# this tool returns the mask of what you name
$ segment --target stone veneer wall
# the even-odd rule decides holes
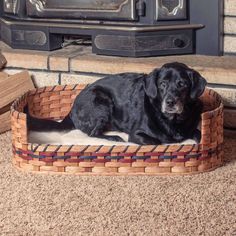
[[[225,35],[224,40],[224,51],[226,55],[236,55],[236,0],[225,0],[225,16],[224,31]]]

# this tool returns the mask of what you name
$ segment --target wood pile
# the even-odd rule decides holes
[[[10,107],[14,100],[29,90],[33,89],[34,87],[33,83],[28,72],[24,71],[14,75],[8,75],[8,74],[4,72],[0,72],[0,133],[10,130]],[[6,62],[4,56],[0,54],[0,69],[1,69],[5,66]]]

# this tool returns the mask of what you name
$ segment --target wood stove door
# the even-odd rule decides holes
[[[27,11],[27,15],[31,17],[59,18],[65,18],[72,19],[70,18],[76,19],[74,18],[80,19],[117,20],[135,20],[136,16],[135,15],[135,0],[26,0]]]

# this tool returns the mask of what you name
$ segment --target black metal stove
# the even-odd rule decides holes
[[[90,36],[92,40],[93,53],[108,55],[133,56],[133,57],[144,56],[179,54],[188,54],[193,53],[211,55],[222,55],[223,17],[223,0],[2,0],[0,4],[0,13],[1,39],[14,48],[45,50],[53,50],[61,47],[65,36],[71,35],[79,37]]]

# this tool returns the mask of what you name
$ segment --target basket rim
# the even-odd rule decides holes
[[[106,148],[113,148],[111,147],[120,148],[127,148],[133,147],[137,148],[137,151],[130,153],[132,154],[136,153],[140,150],[147,148],[153,148],[153,150],[158,148],[162,148],[168,150],[168,148],[173,148],[180,149],[180,153],[183,147],[188,148],[192,151],[200,152],[198,150],[204,150],[204,144],[200,143],[196,144],[172,144],[150,145],[115,145],[111,146],[105,145],[65,145],[45,144],[30,143],[27,139],[27,142],[23,144],[28,146],[28,150],[32,150],[36,147],[42,149],[49,147],[47,146],[53,147],[57,147],[61,146],[65,148],[71,149],[73,147],[77,149],[82,149],[86,146],[88,148],[95,147],[99,147],[99,149]],[[71,85],[62,85],[46,86],[39,88],[37,88],[30,90],[19,97],[12,103],[10,111],[12,116],[26,120],[27,116],[26,113],[17,111],[17,107],[18,103],[30,96],[46,92],[61,91],[71,91],[77,89],[83,89],[90,84],[73,84]],[[212,110],[203,112],[201,115],[201,123],[204,117],[212,118],[216,114],[220,114],[223,110],[223,102],[221,96],[217,92],[210,88],[206,88],[203,94],[207,92],[212,96],[213,96],[220,101],[219,106]],[[184,153],[188,153],[191,151],[186,151]],[[208,149],[214,148],[216,146],[209,148]],[[28,139],[28,134],[27,137]]]

